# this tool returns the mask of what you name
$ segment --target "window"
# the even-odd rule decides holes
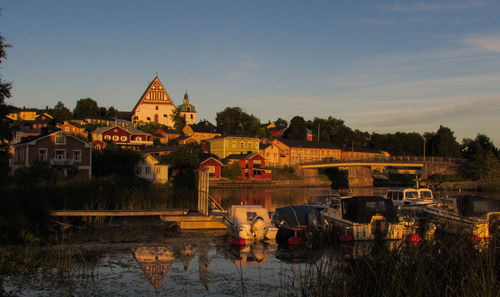
[[[112,137],[113,141],[118,141],[119,140],[119,136],[115,135]]]
[[[82,152],[79,150],[75,150],[73,153],[73,161],[77,162],[81,162]]]
[[[164,114],[163,117],[166,118],[168,117],[167,114]]]
[[[240,142],[240,148],[243,149],[244,149],[244,142]]]
[[[142,139],[139,135],[137,138],[136,136],[136,141],[142,141]]]
[[[157,106],[155,106],[155,109],[158,110],[160,108]]]
[[[38,160],[41,161],[47,161],[48,150],[45,148],[41,148],[43,149],[39,149],[39,156]]]
[[[136,170],[136,174],[140,175],[141,173],[141,171],[142,167],[137,167]]]
[[[60,161],[65,160],[65,152],[66,154],[65,150],[55,150],[55,159],[56,161]]]
[[[192,115],[191,113],[190,118],[193,119],[193,114]]]
[[[148,175],[151,173],[151,168],[149,167],[145,167],[145,174]]]
[[[114,129],[113,132],[116,133],[119,131],[116,129]]]
[[[109,135],[105,135],[104,138],[106,140],[111,140],[111,136]]]
[[[70,131],[70,127],[68,126],[66,126],[65,129],[66,132],[69,132]]]
[[[146,118],[148,122],[149,121],[152,119],[149,117]]]
[[[121,136],[120,140],[121,138],[121,141],[127,141],[127,137],[125,136]]]
[[[232,148],[236,148],[236,142],[234,141],[232,141]]]
[[[55,143],[58,144],[65,144],[65,136],[63,135],[57,135],[55,139]]]
[[[154,122],[157,123],[158,123],[159,119],[157,114],[155,114],[154,117]]]
[[[248,144],[248,149],[252,150],[250,149],[252,149],[252,144],[250,141]]]

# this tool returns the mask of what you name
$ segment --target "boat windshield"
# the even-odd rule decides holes
[[[418,191],[406,191],[405,194],[405,198],[408,199],[417,199],[419,198]]]
[[[433,199],[433,196],[431,191],[429,190],[420,190],[420,198],[423,199]]]

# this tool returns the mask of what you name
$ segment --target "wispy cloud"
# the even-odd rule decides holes
[[[500,36],[488,36],[470,35],[472,36],[468,36],[463,39],[463,43],[470,45],[483,50],[491,51],[496,52],[500,52]]]
[[[490,97],[477,99],[470,99],[464,102],[452,102],[445,105],[430,107],[423,106],[419,108],[413,108],[409,111],[407,108],[381,112],[374,111],[369,116],[370,120],[366,121],[360,121],[359,125],[365,127],[382,128],[386,128],[408,126],[413,126],[424,123],[433,123],[437,124],[454,120],[466,121],[475,118],[487,118],[493,114],[500,112],[500,95]]]
[[[473,0],[467,1],[458,1],[453,0],[449,1],[419,1],[408,4],[408,3],[401,4],[397,3],[392,5],[385,8],[389,10],[400,11],[435,11],[458,10],[463,10],[475,8],[484,7],[486,3],[483,1],[477,1]]]
[[[241,78],[244,75],[248,74],[250,71],[261,68],[261,65],[253,60],[249,57],[247,56],[243,56],[235,70],[234,70],[225,77],[232,80],[233,80]]]

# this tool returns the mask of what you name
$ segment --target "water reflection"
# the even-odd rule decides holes
[[[231,247],[228,254],[230,259],[232,259],[233,263],[239,267],[243,266],[256,265],[262,265],[267,263],[269,258],[269,254],[273,247],[271,247],[267,244],[257,243],[259,244],[254,244],[245,246],[241,249],[239,248]]]
[[[168,248],[164,246],[145,246],[132,249],[133,255],[148,278],[153,286],[157,289],[161,284],[169,269],[172,265],[175,259],[175,255],[173,251]]]

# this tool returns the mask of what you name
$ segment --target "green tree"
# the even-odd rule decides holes
[[[256,117],[254,115],[250,115],[245,112],[239,107],[227,107],[226,109],[220,112],[216,113],[216,122],[217,126],[223,130],[226,134],[231,135],[235,135],[256,136],[259,131],[260,125],[260,120]]]
[[[498,157],[498,150],[487,135],[483,134],[478,134],[474,140],[470,139],[463,139],[462,144],[462,151],[463,157],[469,160],[472,168],[474,178],[479,179],[488,179],[500,177]]]
[[[88,116],[99,116],[100,114],[100,110],[96,101],[90,98],[86,98],[78,100],[74,110],[73,111],[73,117],[76,118],[80,118]]]
[[[131,178],[135,176],[135,168],[141,157],[140,153],[129,149],[123,149],[115,145],[107,145],[106,148],[101,151],[93,151],[92,168],[93,176],[108,176],[113,175],[127,177]]]
[[[279,118],[273,123],[275,124],[277,128],[283,129],[287,127],[288,126],[288,122],[285,120],[281,118]]]
[[[425,133],[424,136],[427,142],[427,150],[428,154],[433,156],[452,157],[460,157],[460,146],[456,140],[453,131],[449,128],[441,125],[436,133]]]
[[[112,106],[110,106],[107,110],[105,116],[106,118],[110,118],[111,119],[116,117],[118,113],[118,110],[116,109]]]
[[[140,130],[154,135],[157,130],[162,127],[164,127],[164,125],[158,123],[150,122],[146,122],[148,123],[143,123],[138,125],[137,128],[138,129]]]
[[[7,143],[5,142],[11,139],[11,131],[9,126],[6,120],[5,121],[5,116],[9,113],[9,109],[5,102],[5,100],[11,97],[12,83],[8,82],[2,80],[2,76],[0,74],[0,145],[3,146]],[[7,44],[4,37],[0,35],[0,65],[7,57],[6,48],[12,47],[8,44]]]
[[[72,115],[71,111],[67,108],[65,106],[61,101],[58,101],[58,102],[54,107],[52,111],[52,115],[54,116],[54,120],[58,123],[63,123],[63,122],[71,119]]]
[[[305,140],[307,135],[307,131],[305,119],[299,116],[296,116],[291,119],[289,127],[285,131],[283,137],[287,139],[296,139]]]
[[[177,131],[181,132],[184,127],[185,127],[186,123],[185,119],[182,115],[181,117],[180,110],[175,108],[170,116],[174,123],[174,129]]]

